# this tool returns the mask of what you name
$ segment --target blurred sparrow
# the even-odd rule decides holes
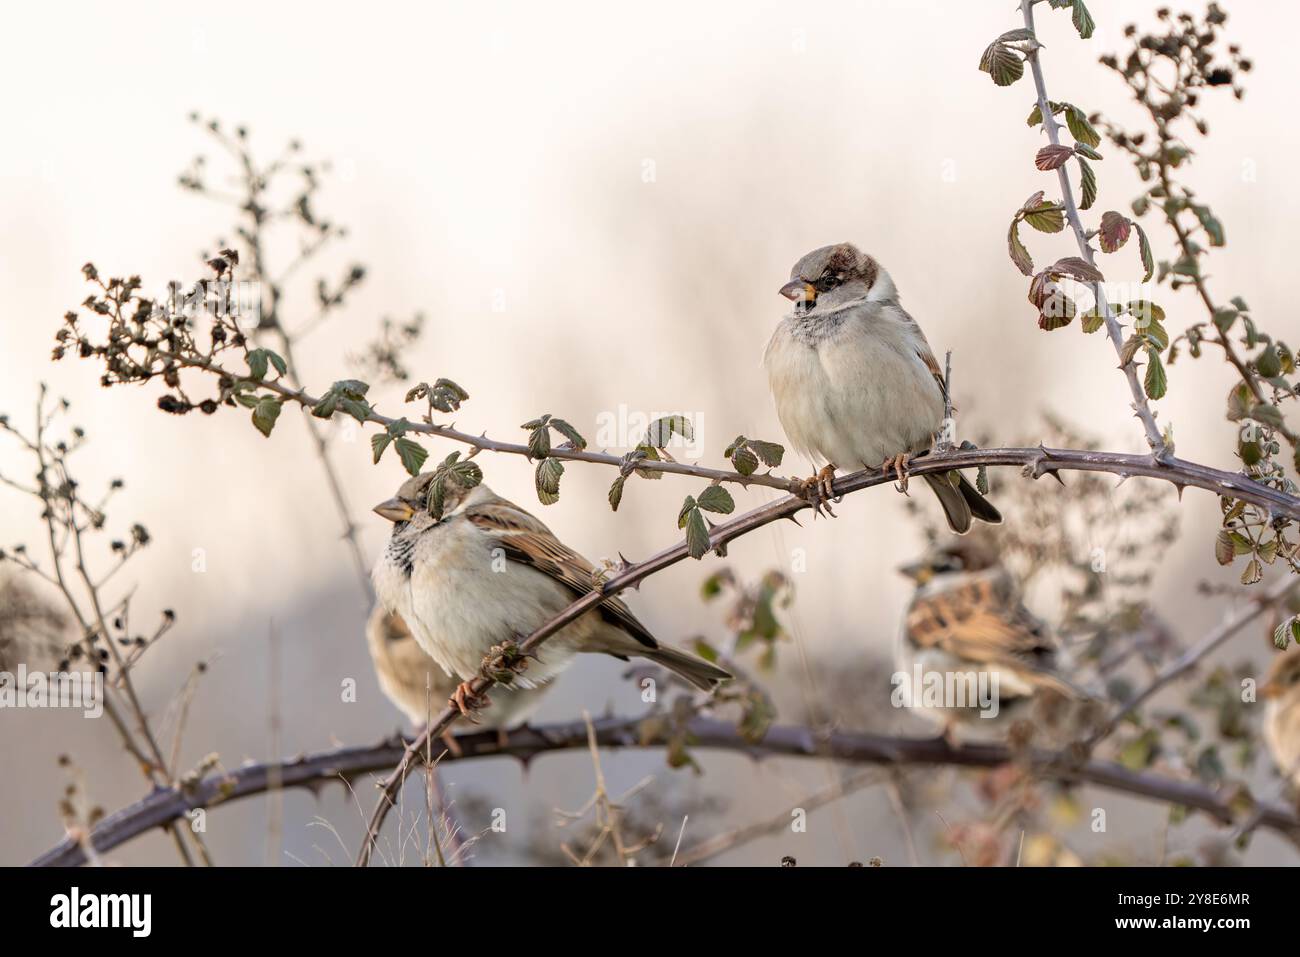
[[[797,262],[780,294],[794,301],[794,311],[779,324],[766,349],[764,359],[780,422],[793,445],[815,463],[827,462],[804,486],[819,510],[832,496],[831,484],[836,469],[873,468],[895,473],[904,492],[907,486],[906,466],[912,454],[928,451],[944,424],[946,393],[941,370],[918,324],[900,307],[898,293],[888,273],[874,259],[847,243],[815,249]],[[973,517],[995,524],[1002,520],[997,510],[958,472],[923,476],[940,500],[951,529],[960,535],[969,530]]]
[[[366,625],[367,643],[381,690],[415,727],[425,726],[431,714],[440,710],[454,692],[458,682],[448,676],[418,644],[400,615],[386,611],[382,605],[376,605]],[[505,688],[494,706],[484,713],[483,728],[505,730],[523,725],[539,704],[548,684],[537,689]]]
[[[520,640],[596,586],[594,566],[560,542],[548,528],[527,511],[495,495],[485,484],[466,489],[447,477],[441,516],[434,517],[430,499],[433,472],[407,479],[394,496],[373,509],[394,523],[390,542],[372,572],[379,602],[405,620],[419,644],[449,675],[462,679],[451,699],[465,714],[476,709],[468,686],[492,651],[507,641]],[[578,652],[606,653],[625,660],[631,656],[646,657],[706,692],[731,675],[696,656],[659,644],[619,598],[611,598],[550,637],[528,669],[514,680],[525,689],[543,686],[561,672]]]
[[[1260,692],[1268,701],[1265,712],[1264,735],[1267,746],[1279,771],[1295,788],[1300,789],[1300,650],[1279,655],[1271,665],[1268,677]]]
[[[1024,710],[1023,705],[1037,698],[1054,696],[1059,700],[1088,700],[1092,696],[1062,676],[1058,670],[1057,650],[1045,624],[1023,606],[1009,572],[999,564],[991,547],[965,538],[899,570],[918,585],[905,616],[896,651],[901,705],[925,711],[942,722],[947,736],[957,723],[967,723],[983,711],[991,716]],[[945,680],[972,673],[992,690],[993,701],[966,701],[963,706],[946,699],[937,702],[920,692],[928,674],[937,674]]]

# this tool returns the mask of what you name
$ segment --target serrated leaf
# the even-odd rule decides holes
[[[282,376],[287,374],[287,362],[278,354],[271,350],[264,350],[273,368],[274,367],[278,374]]]
[[[1088,39],[1092,37],[1095,29],[1095,22],[1086,7],[1084,0],[1073,0],[1073,8],[1072,21],[1081,39]]]
[[[1101,138],[1082,110],[1071,104],[1067,104],[1065,108],[1066,123],[1072,137],[1077,141],[1092,147],[1096,147],[1100,144]]]
[[[1154,349],[1148,348],[1147,353],[1148,362],[1144,382],[1144,389],[1148,397],[1154,400],[1158,400],[1166,394],[1167,388],[1167,376],[1159,354]]]
[[[616,512],[619,507],[623,493],[626,480],[625,476],[620,475],[615,479],[610,488],[608,494],[608,500],[612,510]]]
[[[354,379],[336,381],[331,387],[331,391],[338,393],[342,396],[357,398],[363,397],[368,391],[369,385],[363,381]]]
[[[422,466],[427,459],[429,452],[416,442],[404,436],[395,439],[395,449],[403,466],[410,475],[418,475]]]
[[[252,413],[252,421],[255,426],[264,436],[269,437],[281,412],[282,404],[278,399],[267,396],[259,400]]]
[[[1065,226],[1065,215],[1063,207],[1058,204],[1047,202],[1042,202],[1031,208],[1023,208],[1023,220],[1038,231],[1046,233],[1056,233],[1062,231]]]
[[[1126,217],[1115,211],[1106,211],[1102,216],[1099,231],[1100,246],[1103,253],[1113,253],[1124,246],[1129,238],[1131,231],[1131,223]]]
[[[427,392],[431,405],[440,412],[448,413],[459,410],[461,403],[469,398],[469,394],[455,382],[446,378],[439,378]]]
[[[1216,535],[1214,550],[1216,561],[1223,566],[1230,565],[1235,557],[1235,551],[1230,534],[1226,531],[1221,531]]]
[[[688,554],[693,558],[699,560],[709,551],[709,532],[701,512],[698,508],[692,508],[686,517],[685,525]]]
[[[586,448],[587,442],[575,428],[565,420],[557,418],[552,418],[549,423],[550,427],[554,428],[564,436],[573,446],[576,450],[582,450]]]
[[[1074,145],[1074,151],[1077,155],[1088,159],[1100,161],[1104,157],[1095,149],[1086,143],[1079,142]]]
[[[543,459],[549,456],[551,449],[549,429],[545,424],[533,428],[529,435],[528,442],[529,457],[533,459]]]
[[[1243,585],[1250,585],[1258,583],[1263,578],[1263,572],[1261,563],[1255,559],[1251,559],[1243,572],[1240,580]]]
[[[331,390],[324,395],[312,409],[312,415],[319,418],[328,419],[332,417],[337,407],[339,399],[338,395]]]
[[[677,519],[679,529],[685,527],[689,517],[689,513],[697,508],[697,504],[693,496],[688,495],[684,500]]]
[[[1084,333],[1091,334],[1101,329],[1105,321],[1104,315],[1095,306],[1081,316],[1081,328]]]
[[[363,399],[355,398],[348,396],[340,398],[339,403],[345,413],[349,414],[359,422],[363,423],[368,420],[372,410],[368,402]]]
[[[648,428],[644,444],[658,449],[666,447],[674,433],[680,435],[688,441],[694,438],[693,428],[689,420],[683,415],[671,415],[657,418]]]
[[[1074,151],[1070,147],[1058,144],[1050,144],[1042,147],[1035,155],[1035,167],[1041,171],[1048,171],[1058,169],[1074,155]]]
[[[735,505],[734,499],[728,491],[720,485],[710,485],[699,496],[697,500],[698,507],[713,512],[723,514],[729,514],[734,511]]]
[[[251,378],[259,382],[264,379],[268,370],[268,355],[266,350],[258,348],[250,351],[246,357],[249,368],[250,379]]]
[[[1143,340],[1140,335],[1134,334],[1128,337],[1121,346],[1120,355],[1120,363],[1122,368],[1128,365],[1136,354],[1143,344]]]
[[[1081,200],[1079,206],[1081,210],[1089,210],[1095,202],[1098,194],[1096,175],[1091,166],[1082,156],[1077,158],[1080,169],[1081,179]]]
[[[1033,271],[1033,263],[1029,252],[1020,239],[1018,231],[1018,219],[1011,222],[1007,239],[1009,255],[1017,269],[1027,276],[1031,275]]]
[[[535,470],[535,487],[539,501],[546,506],[556,503],[559,499],[559,492],[560,480],[564,471],[564,464],[558,459],[550,457],[539,462]]]
[[[1024,64],[1020,55],[999,38],[989,45],[982,54],[979,65],[980,70],[989,74],[996,86],[1010,86],[1024,75]]]
[[[378,432],[371,436],[371,442],[374,464],[378,464],[384,451],[393,440],[393,436],[385,432]]]
[[[1050,267],[1046,271],[1053,274],[1069,277],[1083,283],[1104,281],[1104,276],[1100,270],[1079,256],[1068,256],[1058,260]]]
[[[755,472],[759,464],[758,457],[747,447],[741,447],[734,450],[730,457],[734,468],[742,475],[749,476]]]
[[[1145,274],[1142,281],[1146,282],[1150,280],[1154,272],[1155,267],[1154,260],[1149,240],[1142,226],[1136,222],[1132,223],[1138,234],[1140,255]]]
[[[749,447],[759,456],[765,466],[772,468],[780,466],[782,462],[785,450],[783,446],[777,443],[761,440],[753,439],[748,442]]]

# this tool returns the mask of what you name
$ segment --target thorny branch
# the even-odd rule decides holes
[[[1156,457],[1163,460],[1168,454],[1166,443],[1152,411],[1133,362],[1123,356],[1123,331],[1100,283],[1091,284],[1097,311],[1103,315],[1107,334],[1119,358],[1133,398],[1132,407],[1143,426],[1147,443]],[[1057,171],[1066,217],[1075,236],[1080,255],[1089,266],[1096,268],[1094,253],[1080,218],[1066,165],[1059,165]],[[1038,46],[1033,44],[1025,55],[1033,76],[1044,129],[1052,146],[1060,147],[1059,125],[1054,116],[1047,94]],[[1026,29],[1034,33],[1033,0],[1021,0],[1021,9]]]
[[[801,726],[773,726],[759,743],[751,742],[729,722],[697,716],[686,726],[695,747],[739,752],[758,759],[783,756],[829,757],[847,763],[889,765],[949,765],[970,768],[991,768],[1019,761],[1041,777],[1092,785],[1202,811],[1218,822],[1231,824],[1244,812],[1240,802],[1196,782],[1133,771],[1111,761],[1074,761],[1066,754],[1041,750],[1018,752],[1004,745],[969,743],[956,748],[942,738],[910,738],[847,732],[820,733]],[[344,748],[300,756],[273,765],[257,764],[157,791],[104,819],[91,835],[95,851],[103,853],[195,809],[263,793],[276,773],[284,787],[318,787],[333,780],[347,780],[389,767],[416,742],[388,741],[374,746]],[[460,753],[444,753],[440,764],[508,754],[526,762],[543,753],[590,748],[586,722],[580,720],[512,731],[503,745],[495,731],[457,735]],[[603,748],[659,747],[664,741],[643,739],[643,719],[607,718],[593,721],[594,740]],[[1300,819],[1293,810],[1276,804],[1260,803],[1258,824],[1300,844]],[[67,839],[32,862],[33,866],[73,866],[85,862],[85,850],[77,843]]]

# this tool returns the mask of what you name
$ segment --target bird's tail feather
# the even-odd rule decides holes
[[[958,535],[966,534],[970,530],[973,517],[991,524],[1001,524],[1002,517],[996,508],[958,471],[939,474],[928,474],[923,476],[935,493],[945,513],[950,529]],[[956,485],[949,479],[953,475],[957,476]]]
[[[661,645],[656,648],[649,648],[638,650],[640,655],[662,666],[703,691],[710,691],[720,683],[733,677],[730,673],[692,654],[667,646]]]

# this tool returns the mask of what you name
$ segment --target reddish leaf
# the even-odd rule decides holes
[[[1036,155],[1035,164],[1038,169],[1042,171],[1054,170],[1060,167],[1074,155],[1074,151],[1069,147],[1062,145],[1048,145],[1040,149]]]

